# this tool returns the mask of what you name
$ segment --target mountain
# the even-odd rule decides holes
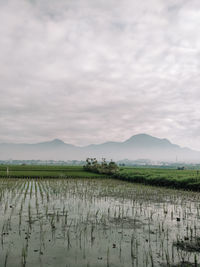
[[[0,144],[0,158],[1,160],[10,159],[17,159],[21,160],[25,159],[29,160],[34,159],[48,160],[52,159],[53,160],[57,160],[68,159],[69,155],[73,158],[77,156],[76,151],[78,148],[70,144],[67,144],[63,142],[64,141],[57,139],[53,139],[55,140],[50,141],[33,144],[16,144],[6,143]]]
[[[14,159],[25,160],[37,159],[44,160],[73,160],[71,159],[83,160],[88,157],[95,157],[99,159],[103,157],[108,158],[106,159],[120,160],[125,158],[130,160],[145,159],[161,161],[177,161],[200,162],[200,152],[192,150],[188,148],[183,148],[175,144],[172,144],[168,139],[162,139],[145,134],[137,134],[128,139],[123,142],[108,142],[101,144],[94,144],[83,147],[80,147],[65,143],[61,140],[57,139],[50,141],[34,144],[18,144],[4,143],[0,144],[0,160]]]
[[[142,159],[148,159],[158,161],[191,161],[189,162],[196,161],[200,161],[200,152],[192,150],[188,148],[182,148],[176,144],[172,144],[169,140],[157,138],[146,134],[139,134],[133,136],[127,140],[123,142],[108,142],[103,144],[97,145],[90,145],[89,147],[95,156],[106,155],[105,157],[110,158],[117,160],[126,158],[131,160]]]
[[[158,138],[145,134],[140,134],[133,136],[124,142],[124,144],[125,144],[137,147],[179,147],[176,145],[172,144],[169,140],[165,139],[162,139]]]

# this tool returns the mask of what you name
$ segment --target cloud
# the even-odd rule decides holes
[[[200,23],[199,2],[194,0],[189,1],[179,0],[174,1],[154,0],[145,1],[115,0],[104,1],[90,0],[82,1],[62,0],[26,1],[0,0],[0,15],[1,19],[0,30],[0,129],[0,142],[36,142],[56,138],[60,138],[67,142],[79,145],[85,145],[91,143],[98,143],[110,140],[124,140],[137,133],[144,132],[160,137],[165,137],[181,145],[200,149],[199,142],[200,114],[198,110],[199,98],[200,39],[198,32]]]

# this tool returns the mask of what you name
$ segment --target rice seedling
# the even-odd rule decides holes
[[[199,202],[200,198],[198,193],[147,186],[109,179],[80,179],[76,178],[64,179],[21,179],[1,178],[0,183],[0,220],[2,257],[0,257],[0,266],[38,266],[42,265],[65,266],[80,267],[93,266],[155,266],[187,266],[199,266],[200,262],[199,242],[200,236],[199,214],[200,210]],[[10,176],[12,171],[10,167]]]

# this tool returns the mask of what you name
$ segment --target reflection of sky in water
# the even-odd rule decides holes
[[[199,197],[198,193],[187,192],[156,188],[110,180],[77,180],[41,180],[35,181],[15,180],[11,181],[1,180],[1,199],[0,222],[2,253],[0,260],[0,266],[4,264],[7,256],[8,266],[21,266],[22,247],[27,248],[26,266],[62,266],[130,266],[151,266],[153,260],[154,266],[158,266],[162,263],[166,263],[166,257],[169,257],[170,262],[180,262],[183,257],[193,263],[194,253],[177,251],[172,242],[179,238],[200,236],[199,217]]]

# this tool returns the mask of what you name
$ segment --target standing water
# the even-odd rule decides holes
[[[200,197],[198,193],[132,184],[116,180],[104,179],[37,179],[33,180],[15,179],[0,179],[0,225],[1,237],[0,266],[7,266],[11,267],[24,266],[33,267],[37,266],[90,267],[101,267],[164,266],[200,266]]]

